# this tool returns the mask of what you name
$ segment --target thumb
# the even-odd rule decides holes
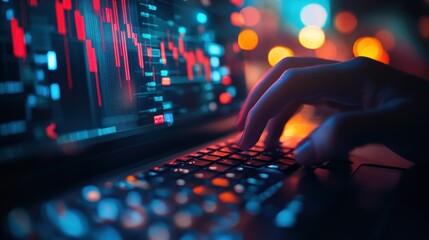
[[[397,128],[400,124],[403,118],[394,106],[355,112],[341,113],[333,116],[329,118],[309,136],[299,144],[295,151],[295,157],[298,163],[306,165],[316,164],[324,162],[346,154],[356,147],[370,143],[384,143],[390,139],[399,137],[393,134],[398,133]]]

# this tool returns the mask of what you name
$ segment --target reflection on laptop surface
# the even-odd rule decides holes
[[[232,122],[246,95],[243,56],[237,44],[238,27],[231,23],[230,15],[238,9],[233,1],[177,1],[149,0],[35,1],[3,1],[0,6],[2,39],[1,67],[0,100],[4,114],[0,118],[1,190],[3,194],[1,210],[2,231],[7,239],[178,239],[296,239],[313,238],[324,229],[326,220],[337,221],[345,216],[331,213],[339,200],[347,203],[339,206],[344,211],[353,211],[357,220],[367,221],[368,225],[353,238],[365,238],[373,234],[384,203],[394,194],[401,176],[410,165],[400,159],[385,166],[383,162],[376,164],[362,154],[312,167],[301,167],[294,160],[293,149],[285,145],[269,150],[259,143],[248,150],[242,150],[234,142]],[[342,226],[343,230],[337,233],[327,232],[327,236],[349,237],[350,227]]]

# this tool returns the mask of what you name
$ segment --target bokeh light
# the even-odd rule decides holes
[[[329,41],[325,41],[325,43],[319,48],[315,50],[315,53],[317,57],[327,59],[331,59],[333,60],[337,58],[337,53],[338,51],[336,46],[333,42]]]
[[[238,7],[242,7],[244,3],[244,0],[230,0],[231,3]]]
[[[207,23],[208,18],[206,14],[201,12],[199,12],[198,14],[197,12],[196,18],[197,22],[201,24],[203,24]]]
[[[375,35],[376,38],[379,39],[382,44],[384,49],[390,51],[388,50],[392,50],[396,45],[396,41],[395,37],[390,31],[386,29],[381,29],[383,30],[379,30]]]
[[[225,93],[221,93],[219,96],[219,102],[222,104],[229,104],[232,100],[232,96],[227,92],[223,92]]]
[[[380,61],[382,60],[384,50],[380,41],[377,39],[373,37],[361,37],[355,41],[353,48],[353,52],[356,57],[358,56],[362,56],[374,59]]]
[[[252,50],[256,48],[258,44],[259,40],[258,36],[255,31],[247,29],[248,30],[243,30],[239,33],[238,38],[238,43],[240,48],[244,50]]]
[[[314,4],[309,4],[303,7],[300,13],[300,18],[302,22],[305,26],[314,26],[323,27],[326,23],[328,16],[327,10],[322,6],[323,5],[312,3]]]
[[[269,51],[268,56],[268,61],[271,66],[273,66],[275,65],[284,58],[289,57],[294,55],[293,51],[289,48],[281,46],[275,46]]]
[[[383,49],[382,53],[379,59],[377,59],[377,60],[386,64],[389,64],[390,60],[390,58],[387,52]]]
[[[314,26],[307,26],[302,29],[299,33],[298,37],[300,44],[306,48],[311,49],[316,49],[322,46],[325,40],[325,35],[322,29],[318,27]]]
[[[259,10],[253,7],[244,7],[240,12],[244,20],[244,25],[249,27],[254,26],[259,22],[261,17],[260,14]]]
[[[346,11],[341,11],[335,16],[334,23],[335,27],[339,32],[344,33],[349,33],[353,31],[356,28],[357,24],[357,20],[353,13]]]
[[[232,12],[230,16],[230,20],[232,24],[233,25],[239,27],[243,26],[244,22],[244,19],[242,15],[238,12],[233,12],[233,14]]]

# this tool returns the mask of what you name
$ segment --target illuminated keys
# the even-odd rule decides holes
[[[136,177],[132,175],[130,175],[126,177],[127,182],[132,183],[136,181]]]
[[[86,200],[90,202],[96,202],[100,200],[100,193],[99,189],[95,186],[87,186],[82,189],[82,197]]]
[[[227,187],[229,186],[229,182],[228,179],[217,177],[219,178],[215,178],[211,181],[214,186],[223,187]]]
[[[193,192],[197,195],[201,195],[200,196],[204,195],[208,195],[213,193],[215,192],[211,189],[205,186],[200,185],[198,186],[197,186],[193,188]]]
[[[216,156],[206,155],[208,156],[204,156],[199,159],[210,161],[216,161],[220,159],[222,157]]]
[[[190,161],[186,164],[197,166],[206,166],[212,163],[208,161],[198,160],[192,160]]]
[[[224,157],[229,155],[229,153],[220,151],[216,151],[212,153],[209,154],[211,155],[220,157]]]
[[[215,175],[216,174],[212,172],[208,172],[202,171],[200,172],[198,172],[194,174],[194,177],[198,179],[205,180],[212,179]]]
[[[208,168],[209,170],[217,172],[224,172],[230,169],[231,168],[225,165],[215,164],[212,165],[211,164]]]
[[[239,202],[239,198],[232,192],[227,191],[229,192],[224,192],[219,195],[219,199],[223,202],[225,203],[238,204]]]
[[[192,216],[189,212],[185,211],[180,211],[176,213],[174,217],[174,221],[177,227],[182,228],[187,228],[191,226],[193,221]]]

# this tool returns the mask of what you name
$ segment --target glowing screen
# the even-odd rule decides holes
[[[230,24],[229,16],[235,9],[229,1],[212,1],[203,5],[200,1],[104,0],[55,0],[49,1],[33,0],[13,1],[1,0],[0,5],[0,49],[0,100],[2,108],[0,119],[0,153],[4,154],[14,146],[50,141],[60,144],[89,139],[143,127],[168,126],[192,118],[228,112],[237,107],[243,97],[244,85],[242,81],[242,62],[239,54],[231,51],[239,29]]]

